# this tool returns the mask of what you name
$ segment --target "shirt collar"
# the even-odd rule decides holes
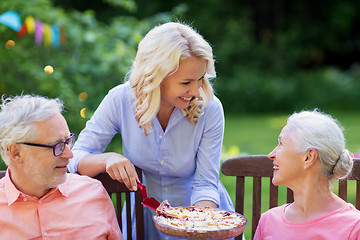
[[[17,200],[21,193],[15,186],[11,180],[10,175],[11,175],[9,167],[6,172],[5,179],[5,191],[8,203],[8,207],[9,206]]]
[[[184,118],[188,117],[184,115],[183,111],[175,107],[170,117],[166,130],[168,131],[179,122]]]
[[[11,172],[9,168],[8,167],[5,177],[5,187],[6,197],[8,202],[8,206],[12,205],[21,195],[25,195],[29,197],[32,197],[28,195],[24,193],[23,193],[16,188],[11,179]],[[62,196],[67,197],[68,197],[68,194],[66,190],[66,182],[62,184],[55,188],[54,188],[41,198],[49,197],[48,196],[56,192],[59,192]]]
[[[64,197],[68,197],[69,195],[68,196],[67,186],[67,182],[69,181],[64,181],[66,182],[61,184],[56,188]]]

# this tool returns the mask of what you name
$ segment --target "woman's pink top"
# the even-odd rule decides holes
[[[322,217],[309,221],[300,223],[296,222],[291,222],[285,219],[284,214],[285,209],[288,204],[273,208],[262,214],[253,240],[279,239],[284,240],[289,239],[293,240],[314,239],[318,240],[325,239],[339,239],[343,240],[348,239],[360,239],[360,211],[355,208],[352,204],[348,203],[349,204],[337,210]]]

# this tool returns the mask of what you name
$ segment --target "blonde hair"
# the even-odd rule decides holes
[[[181,60],[192,57],[196,57],[206,61],[206,74],[202,81],[202,86],[200,90],[200,97],[190,101],[189,107],[183,110],[184,115],[187,115],[188,119],[191,123],[196,124],[199,116],[203,114],[203,109],[210,102],[213,97],[213,89],[208,79],[216,77],[212,49],[208,42],[206,42],[202,36],[189,26],[181,23],[170,22],[156,27],[149,31],[139,44],[138,49],[129,77],[130,84],[135,94],[136,99],[135,106],[135,117],[139,124],[139,127],[144,130],[145,135],[149,135],[148,129],[151,125],[151,121],[159,111],[161,98],[160,85],[165,77],[172,74],[177,71]]]

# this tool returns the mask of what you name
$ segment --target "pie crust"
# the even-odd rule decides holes
[[[203,208],[193,206],[187,207],[172,207],[165,199],[156,210],[156,214],[153,218],[156,228],[160,231],[168,235],[180,237],[203,239],[225,239],[235,237],[239,235],[243,232],[247,222],[244,216],[238,213],[224,210],[207,207]]]

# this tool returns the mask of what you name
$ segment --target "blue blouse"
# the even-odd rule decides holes
[[[88,153],[103,153],[115,134],[120,133],[122,138],[123,154],[136,166],[143,170],[143,182],[147,188],[149,197],[154,197],[160,202],[167,200],[173,206],[188,206],[202,200],[210,200],[217,204],[219,208],[234,211],[232,201],[219,179],[220,159],[224,129],[224,116],[221,102],[215,97],[204,110],[204,114],[199,117],[197,124],[191,124],[179,108],[174,109],[164,132],[157,118],[152,119],[153,126],[147,130],[153,132],[146,137],[135,118],[135,97],[128,82],[111,89],[105,97],[92,117],[87,123],[85,128],[80,134],[73,149],[74,156],[68,166],[70,172],[77,172],[77,167],[80,159]],[[165,239],[165,235],[159,233],[156,229],[151,218],[155,211],[145,208],[145,226],[147,239]]]

